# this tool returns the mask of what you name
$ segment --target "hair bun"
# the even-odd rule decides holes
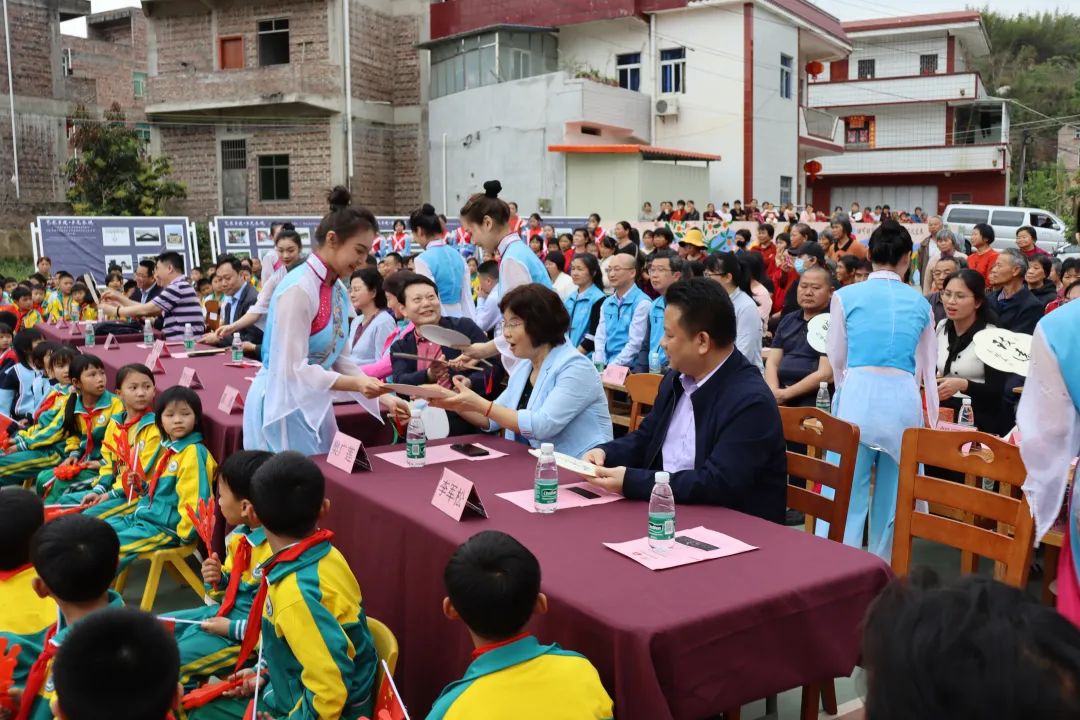
[[[436,212],[434,206],[429,203],[424,203],[420,209],[420,214],[425,215],[435,216]]]
[[[503,189],[500,181],[496,180],[489,180],[484,183],[483,186],[486,196],[490,198],[497,198],[502,189]]]
[[[331,212],[343,209],[351,205],[352,199],[350,191],[343,186],[338,185],[331,190],[328,196],[328,201]]]

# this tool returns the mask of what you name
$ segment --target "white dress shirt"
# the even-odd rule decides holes
[[[730,357],[730,353],[699,382],[686,374],[681,374],[679,380],[682,384],[684,392],[677,402],[670,421],[662,447],[663,470],[671,474],[695,468],[696,459],[696,425],[691,396],[701,385],[705,384],[726,361]]]

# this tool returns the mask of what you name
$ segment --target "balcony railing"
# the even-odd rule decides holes
[[[819,108],[844,107],[871,105],[885,105],[918,102],[959,102],[976,99],[980,90],[978,75],[974,72],[906,77],[810,83],[808,87],[808,105]]]
[[[823,175],[852,175],[875,174],[961,172],[994,170],[1003,171],[1007,164],[1007,147],[1003,145],[965,145],[959,146],[897,148],[864,150],[849,148],[841,155],[820,158]]]

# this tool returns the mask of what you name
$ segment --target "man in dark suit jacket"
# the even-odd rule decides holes
[[[469,359],[461,356],[460,350],[448,347],[437,348],[418,338],[415,329],[398,339],[390,346],[393,382],[414,385],[439,383],[448,388],[452,375],[463,375],[469,380],[474,391],[484,395],[489,369],[471,370],[463,366]],[[437,286],[430,278],[414,273],[409,273],[400,285],[401,289],[397,297],[404,309],[404,316],[418,327],[434,324],[466,335],[472,343],[486,343],[489,339],[476,323],[466,318],[443,317]],[[454,412],[448,412],[451,435],[474,433],[477,429]],[[434,362],[424,369],[418,369],[419,360],[395,356],[399,354],[426,356],[441,354],[442,360]],[[420,342],[424,344],[423,352],[418,352]]]
[[[636,431],[589,451],[583,458],[599,467],[595,484],[633,499],[648,500],[653,487],[655,472],[666,471],[677,503],[717,504],[779,523],[784,522],[787,490],[785,443],[777,403],[759,371],[734,348],[736,333],[734,309],[726,292],[713,281],[696,278],[672,284],[666,294],[664,347],[672,368],[661,381],[654,407]]]
[[[1025,277],[1028,267],[1028,260],[1017,248],[1010,248],[1001,252],[989,272],[990,282],[994,289],[987,292],[987,303],[998,317],[997,326],[1018,333],[1033,334],[1036,325],[1044,313],[1044,307],[1025,285]]]
[[[241,275],[242,264],[235,256],[223,256],[218,261],[216,268],[216,276],[224,296],[221,302],[221,326],[229,325],[243,317],[251,307],[257,303],[258,293],[252,285],[245,281]],[[254,325],[240,331],[240,337],[244,344],[245,354],[257,357],[263,337],[263,331]],[[222,347],[230,347],[234,336],[228,335],[218,338],[216,334],[211,332],[203,336],[201,343]]]

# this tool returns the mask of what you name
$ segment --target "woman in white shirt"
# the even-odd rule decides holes
[[[552,282],[553,288],[563,302],[576,291],[574,283],[570,276],[563,271],[565,264],[565,259],[563,255],[560,251],[549,251],[544,263]]]
[[[728,293],[734,307],[736,319],[736,347],[748,361],[764,371],[762,356],[762,341],[763,323],[756,303],[750,295],[749,273],[734,254],[719,252],[711,255],[705,259],[705,277],[719,283]]]
[[[350,278],[349,297],[357,316],[351,322],[349,332],[349,352],[356,364],[363,366],[374,362],[381,357],[383,348],[390,335],[396,328],[396,319],[387,306],[387,296],[383,286],[383,278],[375,267],[368,266],[355,271]]]
[[[609,295],[613,292],[607,270],[611,259],[616,253],[618,246],[617,242],[614,237],[606,236],[597,242],[600,261],[600,267],[602,272],[604,285],[604,292]]]

